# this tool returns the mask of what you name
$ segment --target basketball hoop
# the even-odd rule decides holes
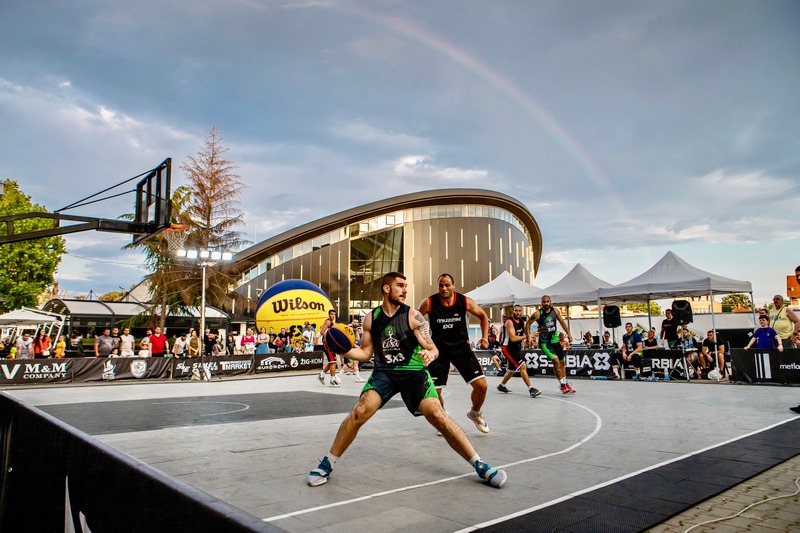
[[[174,252],[182,247],[188,237],[190,229],[190,226],[185,224],[171,224],[170,227],[164,229],[162,233],[167,243],[168,251],[170,252]]]

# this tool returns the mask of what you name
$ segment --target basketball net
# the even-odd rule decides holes
[[[170,227],[163,230],[162,234],[167,243],[168,252],[174,252],[182,247],[189,235],[190,226],[183,224],[171,224]]]

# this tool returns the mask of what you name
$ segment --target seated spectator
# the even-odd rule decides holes
[[[505,354],[501,351],[494,354],[491,359],[492,363],[497,370],[497,375],[505,375],[507,368],[507,360]]]
[[[721,375],[724,375],[725,369],[724,361],[725,351],[725,347],[723,343],[716,341],[713,330],[709,330],[706,337],[701,344],[701,350],[699,356],[700,373],[705,376],[711,370],[716,367],[719,369]]]
[[[722,350],[722,359],[725,360],[725,346],[720,343],[719,345],[714,338],[714,330],[710,330],[706,333],[706,337],[700,345],[700,352],[698,359],[700,366],[698,370],[699,373],[697,377],[699,379],[709,371],[713,369],[717,364],[716,357],[713,355],[719,353],[720,349]],[[723,372],[721,368],[719,372]]]
[[[624,377],[621,370],[623,365],[627,362],[633,364],[633,368],[636,373],[633,378],[634,381],[640,381],[642,374],[642,336],[633,329],[633,325],[629,321],[625,326],[625,335],[622,336],[622,350],[614,354],[611,358],[611,367],[614,372],[612,379],[618,379]]]
[[[583,344],[584,344],[586,348],[592,348],[594,344],[594,340],[592,335],[590,331],[587,331],[583,336]]]
[[[570,348],[571,344],[567,341],[563,332],[559,332],[558,336],[559,342],[559,344],[566,349]]]
[[[492,350],[498,346],[497,335],[497,330],[494,324],[495,323],[491,323],[488,331],[487,340],[489,344],[487,350]]]
[[[614,349],[614,350],[618,349],[617,343],[612,341],[610,331],[605,331],[602,336],[601,343],[601,347],[605,349]]]
[[[696,377],[697,373],[695,369],[699,361],[699,351],[698,347],[700,343],[693,336],[686,325],[681,327],[681,335],[678,346],[686,360],[688,368],[689,377]]]
[[[655,335],[655,331],[656,330],[652,329],[648,331],[647,337],[644,341],[644,350],[651,350],[659,348],[659,344],[657,339]]]

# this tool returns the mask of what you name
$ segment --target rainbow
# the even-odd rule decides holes
[[[350,6],[336,3],[324,6],[377,25],[429,48],[448,60],[453,62],[473,73],[516,103],[558,144],[581,166],[600,189],[608,194],[621,213],[626,213],[627,209],[618,195],[610,194],[614,187],[609,179],[584,148],[568,131],[529,94],[505,76],[488,65],[445,39],[426,30],[409,20],[394,16],[381,15],[369,10],[363,6]]]

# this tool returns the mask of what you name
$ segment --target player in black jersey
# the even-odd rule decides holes
[[[438,279],[438,293],[430,296],[422,301],[419,307],[419,312],[428,316],[433,340],[439,350],[439,357],[428,367],[441,403],[444,405],[442,389],[447,383],[451,362],[466,382],[472,386],[471,401],[473,406],[467,415],[481,433],[489,433],[489,428],[485,421],[481,410],[487,394],[487,385],[483,369],[471,348],[468,332],[468,312],[479,319],[482,336],[478,343],[481,349],[488,349],[488,341],[489,319],[485,312],[470,298],[454,291],[454,281],[452,275],[443,272]]]
[[[507,361],[507,370],[501,382],[497,387],[500,392],[507,393],[511,392],[506,385],[515,372],[519,372],[521,378],[528,388],[530,396],[534,398],[540,395],[541,391],[532,386],[527,371],[527,363],[522,352],[523,344],[528,338],[526,333],[524,321],[522,315],[522,309],[520,305],[513,306],[513,316],[505,320],[503,327],[505,331],[502,349]]]
[[[474,466],[480,478],[495,488],[501,488],[507,479],[505,471],[491,467],[480,458],[463,431],[446,412],[439,401],[427,367],[440,354],[431,337],[428,324],[420,313],[406,305],[407,284],[405,276],[396,272],[384,275],[381,284],[383,303],[364,318],[362,344],[341,355],[360,361],[369,361],[373,354],[375,367],[363,389],[358,402],[341,424],[329,452],[309,474],[307,482],[312,487],[326,483],[337,460],[354,440],[360,428],[388,401],[399,392],[408,410],[416,416],[423,415],[429,423],[442,433],[450,447]]]

